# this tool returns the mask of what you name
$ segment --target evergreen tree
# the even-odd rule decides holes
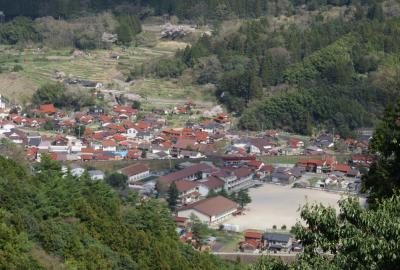
[[[364,179],[364,187],[366,191],[370,191],[369,199],[370,203],[376,203],[374,200],[391,197],[400,187],[400,143],[400,99],[398,99],[396,103],[388,108],[385,113],[381,124],[379,124],[370,143],[369,152],[375,156],[375,161],[372,165],[368,173]]]
[[[179,192],[176,186],[175,182],[172,182],[168,190],[168,199],[167,197],[168,204],[171,210],[174,211],[175,211],[178,202],[179,196]]]
[[[126,175],[119,173],[112,173],[112,174],[106,177],[106,182],[111,186],[115,188],[118,188],[122,189],[126,187],[128,178]]]

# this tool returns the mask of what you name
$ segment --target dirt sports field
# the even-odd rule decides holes
[[[279,230],[283,224],[289,229],[300,219],[299,208],[308,202],[313,203],[311,202],[321,203],[326,206],[334,206],[337,210],[339,209],[337,201],[344,197],[343,195],[316,190],[293,188],[289,186],[282,186],[270,184],[267,184],[261,187],[250,189],[249,192],[253,202],[246,206],[247,210],[244,215],[233,217],[223,223],[240,225],[240,230],[253,229],[264,230],[271,229],[275,224]],[[365,200],[360,200],[363,205]]]

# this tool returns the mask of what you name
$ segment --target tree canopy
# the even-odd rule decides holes
[[[43,269],[48,259],[73,269],[228,269],[230,264],[186,248],[179,243],[171,215],[166,205],[152,199],[146,202],[140,201],[138,196],[132,196],[128,194],[119,195],[103,181],[92,181],[85,175],[78,179],[70,175],[62,176],[60,165],[44,156],[41,163],[35,167],[35,175],[30,175],[28,169],[11,160],[0,156],[0,228],[0,269]],[[40,249],[45,256],[38,255]]]
[[[382,122],[378,125],[371,141],[369,150],[376,158],[374,162],[364,180],[365,187],[366,191],[370,191],[370,202],[373,203],[375,199],[387,198],[392,196],[396,190],[400,188],[400,169],[399,167],[400,161],[400,100],[399,98],[394,106],[390,106],[385,112]]]

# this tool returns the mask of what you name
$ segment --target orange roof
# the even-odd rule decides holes
[[[184,217],[182,217],[176,216],[175,219],[176,222],[184,222],[188,220],[188,218]]]
[[[248,230],[246,231],[245,232],[244,237],[246,238],[250,238],[261,239],[263,234],[262,233],[262,232]]]
[[[135,123],[135,127],[136,127],[143,130],[149,129],[150,127],[149,125],[142,121]]]
[[[336,164],[333,169],[335,171],[337,171],[345,173],[349,173],[351,170],[350,166],[349,166],[345,164]]]
[[[101,115],[100,117],[99,115],[99,120],[104,123],[112,122],[111,121],[112,118],[110,116],[106,115]]]
[[[83,153],[89,153],[93,154],[95,151],[93,148],[82,148],[81,151]]]
[[[81,159],[84,160],[92,160],[93,158],[93,156],[91,155],[81,155]]]
[[[197,141],[207,141],[208,137],[208,133],[206,132],[198,131],[200,132],[196,132],[195,135]]]
[[[117,141],[124,141],[126,138],[123,136],[119,134],[115,134],[112,138]]]
[[[313,159],[309,159],[307,160],[301,160],[297,163],[303,165],[305,165],[312,164],[318,166],[323,166],[325,162],[324,160]]]
[[[114,141],[110,140],[105,140],[103,141],[102,142],[102,146],[105,147],[115,147],[116,145],[116,143]]]
[[[56,109],[53,104],[44,104],[40,106],[39,111],[42,113],[47,114],[51,114],[56,113]]]

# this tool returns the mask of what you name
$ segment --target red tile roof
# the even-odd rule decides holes
[[[252,170],[248,168],[242,167],[237,169],[236,169],[233,171],[235,175],[239,178],[247,177],[248,176],[252,174]]]
[[[183,149],[194,148],[196,144],[196,140],[192,139],[180,139],[175,143],[174,147],[179,149]]]
[[[175,183],[176,187],[179,192],[185,192],[192,189],[196,188],[199,185],[193,181],[190,181],[182,180],[180,181],[176,181]]]
[[[214,176],[209,176],[206,181],[202,182],[200,182],[200,184],[204,185],[210,189],[216,189],[224,187],[225,182],[219,178]]]
[[[112,138],[117,141],[124,141],[126,138],[123,136],[119,134],[115,134]]]
[[[348,174],[351,170],[350,166],[349,166],[345,164],[337,164],[333,166],[333,170],[336,171],[342,172],[347,174],[347,172]]]
[[[163,176],[160,177],[159,180],[166,183],[171,183],[175,181],[182,180],[188,177],[201,172],[211,172],[215,169],[214,168],[207,164],[203,163],[198,163],[200,164],[197,164],[179,171]]]
[[[129,177],[142,173],[143,173],[150,170],[148,166],[149,165],[147,165],[143,163],[137,163],[139,164],[134,164],[124,168],[119,171],[123,174],[124,174]]]
[[[177,216],[175,218],[175,222],[180,222],[180,223],[184,222],[188,220],[189,219],[185,217],[181,217]]]
[[[41,105],[39,109],[40,113],[47,114],[52,114],[56,113],[57,110],[56,109],[53,104],[45,104]]]
[[[105,147],[115,147],[117,145],[114,141],[110,140],[106,140],[102,141],[102,146]]]
[[[217,216],[232,210],[237,209],[237,203],[226,198],[222,196],[215,196],[217,197],[208,198],[178,209],[178,212],[184,210],[193,209],[210,217],[215,216]]]
[[[260,241],[263,235],[263,233],[261,232],[249,230],[248,230],[244,232],[244,236],[247,240],[247,238],[260,239]]]

